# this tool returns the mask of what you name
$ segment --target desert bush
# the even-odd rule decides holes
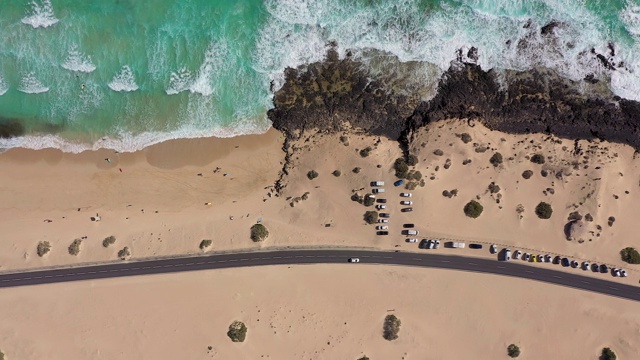
[[[212,244],[212,240],[206,239],[203,239],[199,245],[199,247],[202,251],[203,250],[211,246]]]
[[[418,184],[417,182],[412,181],[410,182],[409,182],[405,185],[405,189],[410,190],[415,190]]]
[[[549,219],[552,215],[553,211],[551,205],[545,202],[541,202],[536,206],[535,211],[536,215],[541,219]]]
[[[391,341],[397,339],[400,328],[401,322],[396,316],[391,314],[392,315],[387,315],[384,321],[383,328],[383,337],[387,340]]]
[[[422,175],[420,171],[412,170],[407,174],[406,179],[408,180],[412,180],[419,181],[422,179]]]
[[[370,360],[370,358],[365,355],[364,356],[358,359],[359,360]]]
[[[640,264],[640,254],[635,248],[631,247],[626,247],[628,248],[625,248],[620,251],[621,259],[626,262],[630,264]]]
[[[340,177],[341,175],[341,171],[339,170],[335,170],[331,173],[336,177]]]
[[[507,348],[507,352],[510,357],[515,358],[519,356],[520,354],[520,350],[518,346],[514,344],[510,344]]]
[[[103,247],[107,248],[108,247],[116,242],[116,238],[114,236],[110,236],[106,238],[102,241]]]
[[[489,192],[492,194],[500,192],[501,188],[494,182],[493,182],[489,184],[488,187]]]
[[[121,260],[124,260],[131,256],[131,253],[129,248],[127,247],[125,247],[119,251],[117,255]]]
[[[403,158],[398,158],[394,163],[394,168],[396,172],[396,174],[395,172],[396,177],[403,179],[407,176],[409,171],[409,167],[408,166]]]
[[[310,192],[309,194],[309,192],[305,192],[301,197],[301,200],[308,200]]]
[[[361,169],[360,167],[353,167],[355,168],[351,171],[356,174],[360,173]]]
[[[443,156],[444,152],[440,149],[437,149],[433,151],[433,154],[437,156]]]
[[[472,137],[467,133],[462,133],[461,135],[460,133],[460,138],[465,144],[470,142],[472,141]]]
[[[314,170],[312,170],[307,173],[308,180],[312,180],[318,177],[320,175]]]
[[[448,198],[452,198],[452,195],[450,191],[446,190],[445,189],[442,193],[443,196]]]
[[[616,354],[609,348],[607,347],[608,348],[603,348],[602,351],[600,358],[600,360],[616,360],[617,358]]]
[[[372,224],[377,223],[378,217],[378,212],[374,211],[366,211],[364,215],[364,219],[368,224]]]
[[[0,360],[5,360],[5,355],[1,350],[0,353]]]
[[[344,135],[340,136],[340,141],[344,143],[346,143],[348,141],[348,137]]]
[[[501,153],[497,152],[493,154],[489,161],[494,167],[496,167],[503,163],[503,158]]]
[[[533,171],[531,170],[526,170],[522,173],[522,177],[525,179],[530,179],[533,175]]]
[[[351,200],[357,202],[361,203],[363,202],[363,198],[357,193],[353,193],[351,196]]]
[[[371,194],[367,194],[364,196],[363,203],[366,206],[373,206],[375,203],[375,197]]]
[[[359,154],[360,154],[361,157],[368,157],[372,149],[371,147],[367,147],[364,149],[360,150]]]
[[[37,248],[37,253],[39,257],[43,257],[45,255],[49,252],[50,252],[51,246],[49,242],[47,241],[42,241],[38,243]]]
[[[465,215],[472,218],[476,218],[480,216],[483,211],[483,206],[478,202],[474,200],[470,200],[464,207],[464,211]]]
[[[236,320],[230,325],[228,330],[227,335],[233,342],[244,342],[244,341],[246,337],[247,329],[246,325],[242,322]]]
[[[415,155],[411,154],[407,156],[406,163],[409,166],[416,166],[419,161],[418,157]]]
[[[263,224],[257,223],[252,226],[250,230],[250,235],[251,239],[255,242],[259,242],[263,241],[269,236],[269,232],[267,229]]]
[[[535,155],[531,156],[530,161],[537,164],[543,164],[545,163],[545,159],[543,155],[539,154],[533,154]]]
[[[70,245],[68,248],[68,251],[70,255],[72,255],[76,256],[79,254],[82,241],[81,239],[75,239]]]

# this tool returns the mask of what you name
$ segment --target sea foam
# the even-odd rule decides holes
[[[38,27],[46,28],[55,24],[60,21],[54,16],[53,9],[52,5],[50,0],[42,0],[40,1],[32,0],[29,4],[30,9],[27,11],[27,15],[22,19],[22,23],[32,26],[34,28],[40,28]]]
[[[211,43],[205,52],[203,62],[195,75],[186,68],[182,68],[176,72],[172,72],[170,76],[169,84],[165,92],[169,95],[173,95],[187,90],[193,93],[197,93],[207,97],[214,93],[214,76],[220,71],[223,60],[227,50],[226,43],[220,43]]]
[[[95,71],[96,67],[92,62],[90,56],[82,54],[79,50],[77,45],[74,44],[69,51],[67,57],[61,66],[66,69],[71,71],[89,73]]]
[[[49,88],[44,85],[41,81],[36,78],[34,72],[29,72],[22,77],[18,90],[24,93],[33,94],[38,94],[43,93],[49,91]]]
[[[122,67],[120,72],[114,76],[112,80],[108,85],[112,90],[119,92],[128,92],[135,91],[139,88],[135,81],[134,75],[131,69],[128,65]]]
[[[0,75],[0,96],[4,95],[8,90],[9,88],[8,84],[7,84],[2,75]]]

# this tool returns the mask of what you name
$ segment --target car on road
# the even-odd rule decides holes
[[[377,231],[377,233],[376,234],[380,236],[384,236],[389,234],[389,232],[387,231]]]
[[[522,254],[523,253],[519,250],[516,250],[514,253],[513,258],[516,260],[520,259],[520,258]]]
[[[400,204],[403,205],[411,205],[413,204],[412,201],[406,201],[402,200],[404,201],[400,201]]]
[[[374,207],[379,210],[386,209],[386,205],[382,204],[379,204]]]
[[[390,214],[388,213],[380,213],[379,216],[383,218],[390,218]]]
[[[608,273],[609,270],[607,266],[608,265],[602,264],[600,266],[600,273],[604,273],[604,274]]]
[[[577,268],[579,266],[579,262],[575,260],[572,260],[571,263],[571,267],[573,268]]]
[[[527,253],[524,253],[522,257],[522,260],[525,261],[530,261],[531,257],[531,254]]]
[[[403,197],[412,197],[412,193],[400,193],[400,196]]]
[[[383,203],[383,204],[387,203],[387,199],[382,199],[383,198],[375,200],[379,203]]]
[[[410,207],[406,208],[402,208],[401,211],[402,212],[411,212],[414,210]]]
[[[544,262],[550,263],[551,261],[552,263],[552,259],[551,255],[547,254],[544,257]]]
[[[590,263],[587,261],[583,261],[581,265],[582,270],[586,270],[585,271],[589,269],[590,267]]]
[[[539,263],[545,262],[544,257],[542,254],[538,254],[540,255],[537,255],[537,262],[541,262]]]
[[[389,220],[388,219],[380,218],[379,218],[377,222],[380,223],[389,223]]]
[[[416,238],[410,238],[406,239],[406,242],[411,243],[417,243],[418,241],[418,239]]]
[[[402,234],[405,235],[418,235],[419,233],[419,231],[417,230],[402,230]]]
[[[407,224],[403,224],[403,227],[406,228],[414,228],[415,226],[415,224],[409,223]]]
[[[489,249],[491,254],[496,254],[498,252],[497,247],[495,244],[492,244]]]
[[[483,245],[474,243],[470,244],[469,243],[469,248],[472,249],[482,249],[483,247]]]
[[[376,230],[388,230],[388,226],[384,225],[378,225],[377,227],[376,225]]]
[[[627,277],[628,275],[626,271],[627,270],[621,269],[620,270],[620,276],[623,277]]]
[[[507,248],[505,249],[504,250],[504,261],[510,261],[511,259],[511,250]]]
[[[350,263],[359,263],[360,261],[360,259],[358,258],[349,258],[348,261]]]
[[[562,258],[561,262],[562,266],[568,267],[569,265],[570,267],[570,262],[568,258],[564,257],[566,258]]]

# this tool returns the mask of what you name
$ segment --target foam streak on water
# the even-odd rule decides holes
[[[46,28],[55,24],[60,21],[54,16],[53,9],[52,5],[50,0],[43,0],[39,1],[33,0],[29,4],[29,9],[26,16],[22,19],[22,23],[32,26],[33,28],[37,28],[41,27]]]
[[[122,67],[120,72],[114,76],[112,80],[108,85],[112,90],[119,92],[129,92],[138,90],[138,85],[136,84],[134,75],[131,69],[128,65]]]
[[[92,72],[97,68],[92,62],[90,56],[82,54],[79,50],[77,45],[75,43],[69,51],[68,55],[64,62],[61,66],[66,69],[72,71],[88,73]]]
[[[43,93],[49,91],[49,88],[44,85],[41,81],[36,78],[34,72],[29,72],[22,77],[18,90],[24,93],[31,94],[38,94]]]
[[[4,95],[8,90],[9,89],[8,85],[2,76],[1,74],[0,76],[0,96]]]

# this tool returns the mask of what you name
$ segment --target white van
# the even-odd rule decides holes
[[[384,186],[384,182],[382,181],[373,181],[372,183],[371,181],[371,186]]]
[[[504,261],[510,261],[511,259],[511,250],[509,249],[505,249],[504,254]]]
[[[412,193],[401,193],[400,196],[403,197],[412,197]]]
[[[452,245],[453,248],[465,248],[465,243],[463,242],[453,242]]]
[[[373,189],[372,190],[372,191],[374,194],[379,193],[384,193],[385,191],[385,189],[383,188],[375,188]]]
[[[418,230],[405,230],[405,234],[408,235],[418,235]]]

